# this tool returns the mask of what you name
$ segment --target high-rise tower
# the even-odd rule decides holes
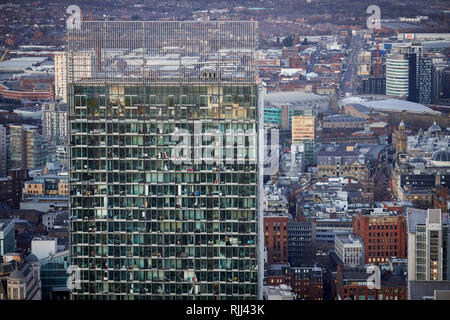
[[[408,96],[409,74],[409,61],[404,54],[392,54],[387,57],[386,62],[386,94],[395,96],[406,97]]]
[[[261,117],[256,57],[257,39],[257,22],[100,22],[82,21],[79,29],[69,29],[67,46],[70,159],[70,261],[80,268],[78,286],[71,291],[72,299],[255,299],[260,297],[260,232],[261,226],[259,144]],[[86,59],[76,59],[83,52],[96,52],[86,65]]]
[[[414,210],[409,213],[408,218],[408,280],[429,281],[436,281],[449,280],[450,274],[449,270],[450,256],[449,239],[450,231],[448,227],[448,214],[441,213],[441,209],[428,209],[426,213]]]

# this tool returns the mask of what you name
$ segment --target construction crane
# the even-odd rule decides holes
[[[2,62],[6,56],[6,55],[9,51],[7,48],[0,59],[0,62]]]

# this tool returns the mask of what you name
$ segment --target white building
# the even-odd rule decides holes
[[[290,286],[283,284],[279,285],[281,286],[264,286],[263,289],[263,299],[266,300],[295,300],[296,294],[292,292],[292,288]]]
[[[387,57],[386,62],[386,95],[399,96],[408,96],[409,76],[409,61],[405,55],[401,54],[392,54]]]
[[[66,104],[62,104],[55,102],[51,102],[42,104],[42,135],[49,141],[54,141],[58,144],[66,144],[68,139],[67,114],[67,108]]]
[[[357,71],[358,76],[364,77],[368,77],[370,75],[371,61],[371,52],[366,50],[364,50],[359,53],[358,58],[358,73]]]
[[[34,237],[31,243],[31,252],[40,260],[41,260],[56,253],[57,251],[57,240],[58,239],[44,236],[42,237]]]
[[[362,266],[364,263],[364,245],[361,239],[355,235],[349,234],[335,234],[335,253],[344,264],[344,267],[355,268]]]
[[[67,74],[69,74],[67,69],[66,52],[56,52],[54,57],[55,59],[55,96],[56,100],[63,102],[67,102]],[[95,67],[95,60],[96,56],[94,51],[87,51],[83,52],[76,52],[73,56],[74,74],[77,77],[91,77]]]
[[[449,276],[448,267],[450,259],[448,255],[448,251],[442,248],[447,248],[450,243],[448,221],[448,214],[441,213],[441,209],[428,209],[427,211],[416,209],[408,209],[408,217],[407,221],[408,231],[408,280],[413,281],[449,281]]]
[[[55,218],[57,217],[57,212],[55,211],[49,211],[47,212],[42,214],[42,223],[44,226],[46,230],[52,229],[54,225]]]

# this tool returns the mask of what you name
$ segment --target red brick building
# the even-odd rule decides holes
[[[364,263],[384,263],[391,257],[406,258],[406,220],[404,216],[398,214],[394,211],[380,210],[376,212],[366,213],[362,212],[358,215],[353,216],[353,232],[361,237],[364,243]]]
[[[363,270],[346,270],[341,268],[339,264],[336,274],[333,275],[332,294],[336,300],[407,300],[407,281],[398,275],[386,274],[381,276],[380,288],[368,288],[368,279],[371,273],[367,273]]]
[[[264,217],[264,244],[267,251],[267,261],[269,264],[274,263],[281,263],[288,262],[288,216],[283,216],[270,215]]]
[[[268,285],[273,286],[278,286],[281,284],[289,285],[297,296],[297,300],[323,300],[323,274],[321,268],[313,267],[293,267],[291,268],[287,268],[283,270],[282,274],[268,275],[267,280]]]
[[[384,208],[390,211],[395,211],[399,214],[402,214],[403,212],[403,207],[404,203],[400,202],[390,201],[386,201],[388,202],[383,202],[383,208]],[[411,205],[412,207],[412,202]]]

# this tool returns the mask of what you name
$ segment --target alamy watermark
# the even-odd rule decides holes
[[[369,265],[367,268],[366,272],[372,274],[368,277],[367,282],[367,287],[369,290],[380,289],[381,289],[381,275],[380,268],[376,265]]]
[[[80,268],[76,265],[70,265],[67,269],[66,273],[70,274],[69,275],[69,276],[66,283],[68,289],[70,290],[77,289],[81,289],[81,285],[80,280],[81,279],[80,275]]]
[[[172,144],[169,154],[158,155],[158,157],[169,159],[176,165],[183,165],[204,164],[222,167],[225,165],[245,164],[258,164],[258,145],[264,149],[264,155],[260,165],[264,175],[271,175],[277,173],[279,168],[279,134],[277,129],[271,129],[264,132],[264,137],[263,141],[259,141],[256,129],[245,130],[243,129],[229,129],[224,132],[218,129],[203,129],[204,124],[200,121],[195,121],[193,133],[188,129],[175,128],[170,138]]]
[[[381,29],[381,10],[379,6],[375,5],[371,5],[367,8],[366,13],[371,14],[367,19],[366,24],[368,29],[371,30],[377,30]]]

